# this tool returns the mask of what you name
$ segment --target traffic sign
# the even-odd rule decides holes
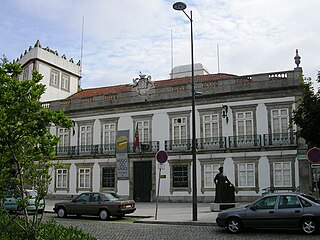
[[[166,151],[160,150],[156,153],[156,159],[160,164],[164,164],[168,159],[168,155]]]
[[[315,147],[310,149],[309,150],[307,154],[308,158],[308,160],[309,162],[313,164],[317,164],[320,163],[320,148]]]

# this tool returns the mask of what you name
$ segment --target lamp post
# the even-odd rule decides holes
[[[193,26],[192,11],[190,11],[190,15],[189,15],[184,11],[187,7],[185,3],[181,2],[177,2],[173,4],[173,8],[174,10],[183,11],[183,13],[187,16],[190,21],[191,29],[191,64],[192,80],[191,84],[192,90],[192,185],[193,193],[192,197],[193,209],[193,221],[197,221],[197,185],[196,156],[196,138],[195,117],[195,97],[194,76],[194,66],[193,45]]]

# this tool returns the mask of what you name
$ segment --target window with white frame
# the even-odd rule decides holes
[[[70,130],[66,128],[58,128],[58,137],[60,138],[59,140],[58,147],[68,147],[70,144]]]
[[[91,169],[89,168],[79,168],[78,171],[79,171],[78,174],[79,179],[78,180],[78,187],[81,188],[90,188],[91,184]]]
[[[68,186],[68,169],[56,169],[56,188],[67,188]]]
[[[142,120],[140,121],[141,120],[137,121],[136,120],[136,124],[138,124],[139,141],[139,142],[143,143],[144,142],[148,142],[150,138],[149,135],[150,131],[150,127],[149,123],[150,124],[149,120]],[[136,129],[135,130],[136,132]]]
[[[215,186],[214,179],[216,175],[219,171],[218,168],[219,170],[220,165],[218,164],[205,164],[204,167],[204,188],[214,188]]]
[[[91,125],[88,125],[84,126],[80,126],[80,145],[82,146],[86,146],[87,144],[87,146],[92,144],[92,127]]]
[[[114,189],[115,187],[116,180],[115,177],[115,172],[116,168],[114,167],[103,167],[102,170],[102,188],[110,188]]]
[[[62,75],[61,84],[61,89],[67,91],[69,91],[70,87],[70,76],[66,74],[63,73]]]
[[[219,115],[217,114],[213,114],[209,115],[205,115],[203,116],[203,120],[204,138],[207,139],[215,138],[219,137]]]
[[[56,69],[51,69],[50,78],[50,86],[52,86],[58,88],[59,88],[59,71],[55,70]]]
[[[102,125],[102,144],[104,145],[104,149],[114,149],[115,140],[116,130],[116,124],[114,123],[106,123]]]
[[[172,119],[172,126],[173,130],[172,132],[173,134],[172,139],[176,141],[179,140],[183,140],[187,139],[187,118],[185,117],[177,117]]]
[[[248,139],[252,139],[252,136],[254,132],[253,125],[253,112],[251,111],[246,111],[244,112],[237,112],[236,115],[236,123],[237,135],[242,138]]]
[[[290,187],[292,186],[291,171],[291,162],[274,162],[273,165],[274,186],[275,187]]]
[[[253,163],[239,163],[238,166],[238,186],[241,187],[255,187],[255,164]]]
[[[271,112],[271,128],[274,138],[279,138],[279,139],[288,137],[289,117],[289,113],[288,109],[272,109]]]

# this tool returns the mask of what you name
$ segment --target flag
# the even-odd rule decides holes
[[[140,144],[139,138],[138,123],[136,124],[135,139],[135,147],[138,147]]]

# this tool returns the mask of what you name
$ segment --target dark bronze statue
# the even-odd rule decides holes
[[[226,203],[235,202],[235,190],[233,185],[223,173],[223,167],[220,167],[219,169],[219,173],[215,176],[214,181],[216,185],[216,188],[215,203]]]

